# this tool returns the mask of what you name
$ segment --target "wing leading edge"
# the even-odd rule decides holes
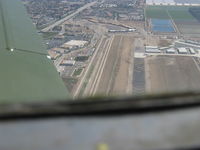
[[[21,102],[26,102],[52,100],[61,100],[69,98],[69,94],[54,66],[52,62],[47,57],[47,52],[44,45],[42,43],[42,39],[37,33],[31,21],[27,15],[24,7],[19,0],[0,0],[0,70],[0,103]]]

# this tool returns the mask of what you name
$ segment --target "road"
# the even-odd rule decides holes
[[[145,55],[149,56],[147,55],[154,56],[152,55],[159,56],[184,56],[195,57],[199,57],[199,54],[178,54],[174,53],[176,54],[164,53],[145,53]]]
[[[52,29],[56,26],[57,26],[68,20],[72,18],[79,13],[84,10],[92,6],[97,2],[95,1],[90,3],[89,3],[78,9],[73,13],[60,20],[49,26],[41,30],[42,32],[46,32]]]
[[[84,94],[85,96],[89,95],[91,96],[95,94],[97,90],[97,88],[99,84],[101,76],[103,72],[104,67],[107,59],[108,55],[111,45],[112,41],[113,41],[113,37],[110,39],[108,39],[100,46],[98,58],[96,58],[97,63],[96,64],[93,72],[89,83],[88,84],[88,85],[85,90]]]
[[[175,22],[174,21],[174,20],[167,9],[166,10],[166,11],[172,22],[173,26],[174,26],[177,33],[180,38],[181,34]]]
[[[83,89],[83,85],[89,72],[92,67],[92,64],[94,64],[96,56],[98,52],[102,42],[104,41],[104,37],[102,37],[98,45],[98,46],[95,51],[90,61],[90,62],[87,67],[82,78],[81,77],[80,83],[79,83],[77,88],[74,94],[73,95],[74,98],[78,97],[80,93],[81,89],[82,87]]]

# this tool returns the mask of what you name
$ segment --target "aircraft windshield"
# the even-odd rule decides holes
[[[0,0],[0,126],[0,149],[5,150],[27,149],[70,150],[121,150],[193,147],[199,145],[200,137],[199,127],[200,123],[199,117],[200,95],[200,0]]]

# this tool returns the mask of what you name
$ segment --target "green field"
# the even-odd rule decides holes
[[[161,7],[158,7],[153,6],[149,7],[146,7],[145,14],[146,18],[150,18],[163,19],[169,19],[169,17],[166,11],[166,10]]]
[[[174,20],[174,21],[179,20],[196,20],[189,12],[189,7],[179,6],[147,6],[145,10],[146,19],[147,18],[164,19],[170,19],[170,15]]]
[[[200,31],[200,25],[198,21],[189,11],[190,6],[147,6],[145,9],[145,13],[146,19],[172,19],[180,32],[181,33],[185,35],[195,36],[199,35]]]
[[[57,32],[46,32],[42,33],[42,35],[43,39],[47,40],[52,38],[58,34]]]
[[[188,12],[188,8],[187,10],[170,10],[169,13],[174,20],[176,21],[177,20],[197,20]]]
[[[77,70],[76,68],[73,74],[74,77],[75,75],[75,77],[80,75],[82,72],[83,68],[78,68]]]

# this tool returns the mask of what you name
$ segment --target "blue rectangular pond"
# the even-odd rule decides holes
[[[175,29],[174,28],[171,20],[163,19],[151,19],[152,28],[153,32],[165,32],[170,33],[175,32]]]

